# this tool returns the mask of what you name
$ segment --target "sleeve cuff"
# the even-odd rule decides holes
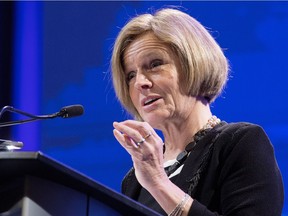
[[[195,216],[193,215],[201,216],[218,216],[218,214],[216,213],[214,213],[208,210],[206,206],[203,205],[196,200],[194,199],[191,207],[189,211],[188,216]]]

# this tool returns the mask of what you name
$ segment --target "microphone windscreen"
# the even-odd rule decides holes
[[[69,106],[64,107],[60,110],[61,116],[61,117],[66,118],[74,117],[82,115],[84,113],[84,109],[82,105],[71,105]]]

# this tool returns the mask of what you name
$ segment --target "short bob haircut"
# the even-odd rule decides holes
[[[158,11],[154,14],[142,14],[130,20],[121,30],[115,42],[111,62],[112,76],[114,88],[117,96],[119,100],[127,111],[133,115],[137,119],[141,120],[141,117],[135,108],[130,98],[128,85],[125,78],[123,57],[125,50],[129,44],[139,36],[150,31],[162,42],[170,46],[179,58],[180,65],[182,81],[181,85],[184,89],[187,95],[205,97],[208,103],[212,103],[222,91],[227,81],[229,68],[228,61],[224,55],[222,50],[217,43],[205,28],[196,20],[187,14],[176,9],[165,8]]]

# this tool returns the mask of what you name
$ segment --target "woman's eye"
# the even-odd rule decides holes
[[[137,74],[133,71],[132,71],[128,73],[126,77],[126,82],[129,83],[136,75]]]
[[[163,61],[161,60],[155,60],[151,62],[150,67],[152,69],[159,66],[163,64]]]

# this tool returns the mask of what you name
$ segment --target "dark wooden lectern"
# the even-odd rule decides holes
[[[95,181],[60,163],[47,156],[40,152],[0,152],[0,216],[4,216],[8,215],[15,216],[44,216],[49,215],[58,216],[106,216],[121,215],[142,216],[146,215],[153,216],[159,216],[159,214],[119,193],[106,187]]]

